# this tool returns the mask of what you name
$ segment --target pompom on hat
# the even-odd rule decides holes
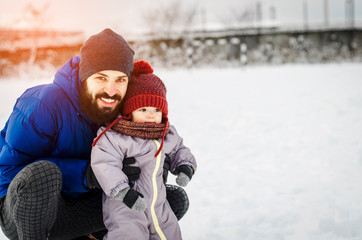
[[[110,29],[108,27],[99,33],[90,37],[84,44],[80,50],[79,76],[81,81],[87,80],[86,79],[95,73],[105,70],[114,70],[122,72],[129,76],[133,69],[133,61],[134,52],[132,49],[122,36],[116,33]]]
[[[163,115],[164,121],[167,117],[168,113],[168,106],[166,98],[166,88],[164,84],[159,77],[153,74],[153,70],[149,63],[143,60],[139,60],[134,63],[134,67],[124,100],[122,114],[124,116],[128,116],[134,111],[139,108],[144,107],[155,107],[161,110]]]

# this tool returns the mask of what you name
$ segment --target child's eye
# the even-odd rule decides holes
[[[140,108],[139,111],[141,112],[145,112],[147,110],[144,108]]]
[[[155,112],[160,112],[161,110],[157,108],[156,107]]]

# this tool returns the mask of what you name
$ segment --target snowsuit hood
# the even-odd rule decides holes
[[[81,111],[80,106],[80,99],[81,85],[82,83],[79,77],[79,68],[80,58],[79,56],[75,56],[68,61],[65,65],[58,70],[53,81],[56,84],[62,89],[71,103],[77,111],[78,114],[82,114],[82,116],[90,122],[92,121]]]

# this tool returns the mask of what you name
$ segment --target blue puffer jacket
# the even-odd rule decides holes
[[[52,162],[59,166],[63,175],[63,187],[62,192],[70,197],[77,198],[89,191],[86,185],[85,176],[85,172],[86,166],[89,162],[91,150],[91,145],[96,133],[98,126],[90,121],[80,110],[79,101],[79,95],[81,84],[78,74],[79,64],[80,59],[78,56],[69,60],[56,74],[53,83],[38,86],[28,89],[18,98],[13,110],[4,128],[1,132],[0,143],[0,197],[4,196],[10,183],[16,174],[27,165],[36,161],[43,160],[47,160]]]

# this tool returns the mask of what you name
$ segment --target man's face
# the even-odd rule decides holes
[[[101,124],[106,124],[114,120],[114,119],[120,112],[121,102],[126,92],[128,84],[128,76],[124,73],[119,71],[109,70],[105,70],[91,75],[88,79],[83,82],[80,97],[80,105],[82,110],[90,119],[96,123]]]

